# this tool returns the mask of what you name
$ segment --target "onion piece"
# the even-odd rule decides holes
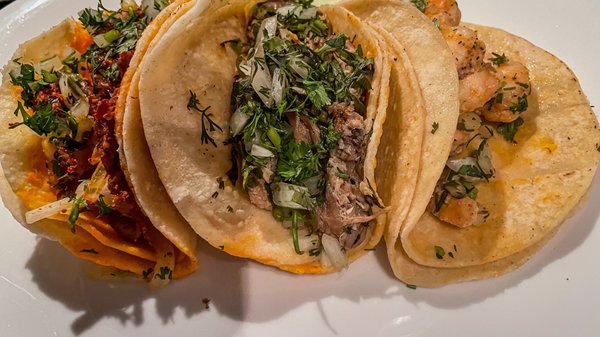
[[[286,86],[286,80],[285,75],[281,72],[280,68],[276,68],[273,73],[273,78],[271,96],[274,101],[276,105],[279,105],[283,99],[285,86]]]
[[[155,7],[155,1],[157,0],[143,0],[141,4],[143,10],[147,17],[151,19],[153,19],[161,12],[156,8]]]
[[[108,185],[108,177],[107,172],[105,168],[102,163],[99,163],[96,169],[87,185],[83,194],[83,196],[87,201],[91,203],[95,203]]]
[[[131,8],[131,9],[135,10],[139,8],[135,0],[121,0],[121,9],[127,11]]]
[[[303,60],[299,57],[295,56],[291,56],[288,63],[291,69],[297,74],[304,79],[307,79],[309,74],[308,70],[308,66],[304,60]]]
[[[76,104],[78,100],[84,98],[85,94],[79,85],[77,76],[75,75],[60,73],[59,88],[65,104],[68,108],[72,108]]]
[[[480,168],[485,175],[489,178],[494,176],[495,172],[492,162],[492,157],[487,140],[484,140],[480,145],[478,151],[477,162]]]
[[[96,45],[100,48],[104,48],[111,44],[111,43],[107,41],[104,35],[105,34],[99,34],[94,36],[93,35],[93,40]]]
[[[461,113],[459,117],[458,126],[458,130],[464,132],[470,133],[471,132],[476,131],[482,126],[482,121],[480,117],[475,113],[471,112]]]
[[[29,211],[25,213],[25,219],[27,224],[32,224],[43,219],[50,217],[63,211],[67,211],[72,207],[71,202],[69,198],[64,198],[59,200]]]
[[[307,235],[304,233],[300,232],[298,238],[299,247],[301,251],[303,251],[307,252],[311,250],[319,247],[319,238],[317,234]],[[293,244],[292,240],[289,241]]]
[[[77,133],[75,136],[75,140],[79,142],[83,141],[83,136],[87,133],[91,131],[94,125],[93,119],[88,116],[90,107],[88,102],[82,99],[73,106],[69,112],[75,119],[77,123]]]
[[[455,172],[459,172],[460,169],[464,166],[477,166],[477,161],[475,158],[471,157],[465,157],[467,158],[457,159],[451,159],[447,161],[446,166]]]
[[[281,182],[274,185],[272,190],[273,194],[273,201],[275,205],[287,208],[307,210],[311,209],[314,205],[314,201],[310,197],[309,191],[306,187],[289,184]]]
[[[41,73],[42,70],[48,72],[61,69],[63,66],[62,62],[57,55],[55,55],[51,57],[41,61],[39,65],[35,68],[36,73]]]
[[[243,130],[247,123],[250,118],[251,117],[244,113],[238,107],[234,113],[231,118],[230,123],[230,128],[231,134],[234,138],[236,136]]]
[[[271,151],[259,145],[254,144],[252,147],[250,154],[255,157],[262,158],[270,158],[275,156]]]
[[[337,269],[340,270],[348,266],[348,261],[347,257],[345,253],[342,249],[342,247],[337,239],[327,234],[323,234],[321,238],[322,245],[325,253],[328,257],[333,266]]]

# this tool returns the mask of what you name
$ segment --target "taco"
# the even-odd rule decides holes
[[[146,213],[135,200],[141,194],[129,188],[127,171],[122,170],[117,139],[120,132],[115,133],[115,116],[122,116],[124,103],[134,72],[151,43],[157,38],[184,12],[191,6],[191,2],[181,0],[171,4],[166,1],[151,7],[141,7],[130,1],[123,2],[119,10],[111,11],[99,4],[98,9],[85,9],[79,13],[79,21],[68,19],[40,36],[22,44],[4,70],[0,96],[1,115],[0,160],[4,176],[1,192],[4,203],[18,221],[31,231],[59,242],[74,255],[101,265],[112,267],[141,276],[156,285],[163,285],[171,279],[187,276],[197,268],[195,235],[182,218],[171,217],[167,205],[162,206],[165,216],[157,210]],[[160,185],[150,180],[146,186],[157,198],[161,197]]]
[[[363,19],[383,28],[404,44],[413,46],[419,43],[417,36],[403,32],[405,26],[414,25],[405,14],[409,10],[413,19],[439,29],[451,51],[459,79],[459,98],[460,114],[451,138],[436,137],[426,134],[421,163],[428,157],[435,165],[422,166],[419,176],[419,185],[406,218],[388,218],[387,246],[391,264],[397,277],[410,284],[432,287],[458,282],[498,276],[515,269],[524,263],[550,239],[586,193],[594,176],[600,155],[597,150],[599,142],[598,122],[575,76],[565,64],[554,56],[520,38],[498,29],[472,25],[460,25],[460,11],[455,1],[413,1],[426,16],[400,1],[384,0],[367,3],[349,2],[343,5]],[[417,69],[419,60],[426,59],[426,51],[411,47],[407,51]],[[383,199],[393,210],[397,201]],[[426,147],[444,150],[436,152],[428,151]],[[431,134],[435,134],[436,125],[432,125]],[[422,86],[427,101],[426,86]]]
[[[403,72],[401,56],[391,56],[383,36],[343,8],[334,6],[314,7],[310,1],[236,1],[219,9],[209,16],[190,19],[174,26],[145,59],[139,80],[139,99],[145,137],[160,178],[176,207],[197,233],[212,245],[233,255],[248,258],[295,273],[324,273],[341,269],[375,246],[381,238],[383,226],[375,220],[386,211],[376,192],[375,159],[387,113],[388,99],[395,97],[400,105],[400,88],[420,101],[420,91],[408,81],[415,74]],[[411,129],[407,125],[423,116],[422,111],[412,108],[401,124],[400,116],[389,125],[390,134],[420,140],[424,129],[422,123]],[[407,160],[419,157],[420,146],[403,146]],[[387,151],[398,152],[401,147],[389,147]],[[391,62],[399,63],[392,74]]]

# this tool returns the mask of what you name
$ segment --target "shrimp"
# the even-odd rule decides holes
[[[463,112],[472,112],[481,108],[492,99],[500,88],[500,80],[498,75],[494,69],[490,67],[491,69],[482,70],[466,77],[459,82],[459,89],[460,111]]]
[[[461,20],[461,12],[455,0],[429,0],[425,9],[424,14],[428,17],[433,20],[437,20],[440,26],[458,26]]]
[[[445,27],[441,26],[441,31],[455,58],[460,80],[471,74],[475,73],[485,65],[485,58],[486,50],[485,43],[478,39],[477,32],[463,26],[451,27]]]
[[[531,92],[531,85],[529,75],[529,70],[522,64],[518,62],[510,62],[500,64],[497,68],[497,72],[501,80],[500,87],[497,92],[495,100],[489,109],[483,111],[483,116],[487,121],[495,122],[510,123],[518,119],[520,114],[524,112],[528,109],[528,97]]]
[[[466,228],[476,223],[478,219],[479,207],[478,203],[474,200],[470,198],[457,199],[452,197],[448,197],[439,210],[439,219],[460,228]]]

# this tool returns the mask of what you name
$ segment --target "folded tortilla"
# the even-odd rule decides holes
[[[200,236],[214,246],[232,255],[248,258],[295,273],[327,273],[337,269],[321,257],[295,254],[290,233],[272,214],[251,204],[240,186],[233,186],[227,178],[227,172],[231,167],[231,148],[227,143],[230,119],[232,114],[230,102],[238,55],[222,42],[238,40],[246,42],[246,29],[249,10],[255,2],[238,1],[223,7],[204,17],[188,17],[175,24],[144,61],[139,82],[140,105],[145,137],[161,181],[178,210]],[[407,60],[403,50],[389,51],[386,39],[393,41],[385,32],[381,34],[343,8],[327,6],[321,8],[332,24],[334,31],[354,37],[354,43],[362,46],[364,53],[375,60],[375,72],[365,120],[373,130],[368,146],[364,166],[364,174],[375,186],[376,155],[381,137],[395,138],[399,146],[388,146],[383,151],[389,155],[403,153],[397,164],[407,164],[415,181],[420,147],[410,145],[421,140],[424,128],[422,106],[415,105],[405,115],[399,115],[401,110],[393,110],[396,118],[383,129],[389,99],[391,106],[407,105],[407,101],[422,101],[419,91],[412,80],[416,75],[402,63]],[[197,92],[204,106],[209,106],[212,119],[226,131],[212,134],[217,146],[200,144],[201,118],[186,108],[190,91]],[[383,232],[383,223],[379,222],[373,226],[365,243],[348,253],[349,261],[355,260],[379,242]],[[404,195],[403,200],[410,201],[412,190],[399,185],[385,189],[388,194],[398,192]],[[219,179],[225,180],[224,189],[219,189]],[[397,172],[387,171],[392,176],[397,177]],[[397,64],[392,73],[391,63]]]
[[[456,84],[428,82],[422,76],[419,81],[427,107],[427,118],[441,110],[433,108],[437,100],[449,100],[455,112],[444,111],[438,125],[447,129],[443,136],[435,137],[439,132],[425,132],[418,186],[407,216],[388,216],[386,238],[389,260],[396,276],[406,283],[426,287],[437,287],[452,283],[495,277],[518,268],[551,239],[585,194],[592,182],[600,156],[597,148],[600,143],[597,120],[574,74],[561,60],[524,40],[499,29],[468,25],[477,31],[489,50],[506,56],[511,60],[521,62],[529,69],[533,91],[528,112],[524,114],[525,125],[517,134],[516,145],[507,142],[497,134],[491,139],[490,146],[497,177],[492,181],[475,185],[479,190],[478,200],[490,210],[490,216],[484,224],[462,229],[443,223],[425,210],[448,156],[458,114],[456,96],[445,94],[444,89],[451,93],[456,92]],[[412,33],[412,28],[418,27],[424,31],[436,30],[433,24],[410,4],[392,0],[367,2],[352,1],[342,4],[359,17],[386,30],[405,47],[416,73],[439,70],[438,80],[456,78],[456,71],[451,54],[432,53],[427,43],[437,43],[436,51],[442,50],[445,43],[441,36],[425,38]],[[395,200],[383,198],[393,211],[405,205]],[[395,180],[380,175],[379,185],[393,184]],[[436,54],[445,59],[446,68],[434,64]],[[441,259],[436,252],[436,246],[453,254],[445,254]]]

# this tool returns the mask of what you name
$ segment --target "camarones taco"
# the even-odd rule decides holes
[[[198,234],[211,244],[233,255],[250,258],[296,273],[322,273],[341,269],[379,242],[383,229],[375,220],[385,212],[377,194],[374,176],[375,160],[390,97],[403,85],[407,93],[420,97],[417,89],[407,85],[408,74],[400,71],[392,73],[391,62],[401,63],[399,56],[392,61],[384,37],[343,8],[329,6],[317,8],[308,1],[236,1],[202,18],[190,16],[180,20],[144,61],[139,84],[139,98],[145,136],[160,178],[177,208]],[[402,138],[412,131],[419,140],[424,127],[413,130],[400,123],[394,123],[391,132]],[[407,146],[411,158],[417,158],[420,148]],[[411,119],[418,120],[422,114],[413,109]],[[390,147],[390,151],[398,152],[398,147]]]
[[[598,164],[598,122],[573,73],[562,61],[524,40],[501,30],[473,25],[460,25],[460,12],[455,1],[412,1],[426,16],[417,13],[404,2],[389,0],[365,3],[353,2],[344,5],[360,17],[387,30],[406,45],[419,42],[416,36],[405,33],[402,27],[411,24],[403,13],[412,11],[414,17],[439,29],[452,53],[459,80],[459,98],[460,112],[458,123],[452,124],[454,138],[434,137],[442,122],[431,124],[431,132],[425,134],[422,162],[428,157],[434,165],[421,166],[417,190],[407,217],[389,217],[386,240],[391,264],[395,273],[401,280],[414,285],[433,287],[450,283],[497,276],[517,268],[550,239],[590,186]],[[412,48],[407,50],[417,68],[418,58],[427,59],[426,54],[419,54]],[[395,201],[382,199],[394,210]],[[429,98],[422,84],[425,100]],[[428,115],[435,113],[428,109]]]
[[[111,11],[99,5],[97,9],[85,9],[79,13],[79,21],[68,19],[44,34],[21,45],[5,69],[0,95],[1,115],[1,163],[5,179],[2,185],[2,196],[5,204],[18,221],[32,231],[59,242],[75,255],[101,265],[113,267],[139,275],[157,284],[163,284],[172,278],[185,277],[197,268],[195,235],[183,219],[169,216],[168,205],[148,213],[139,207],[135,198],[146,191],[133,193],[128,184],[128,175],[122,170],[117,139],[120,134],[115,132],[115,116],[122,116],[125,97],[135,70],[151,43],[189,7],[188,1],[179,1],[169,5],[168,1],[139,6],[131,1],[124,1],[119,10]],[[160,185],[150,180],[146,186],[157,197],[161,197]]]

